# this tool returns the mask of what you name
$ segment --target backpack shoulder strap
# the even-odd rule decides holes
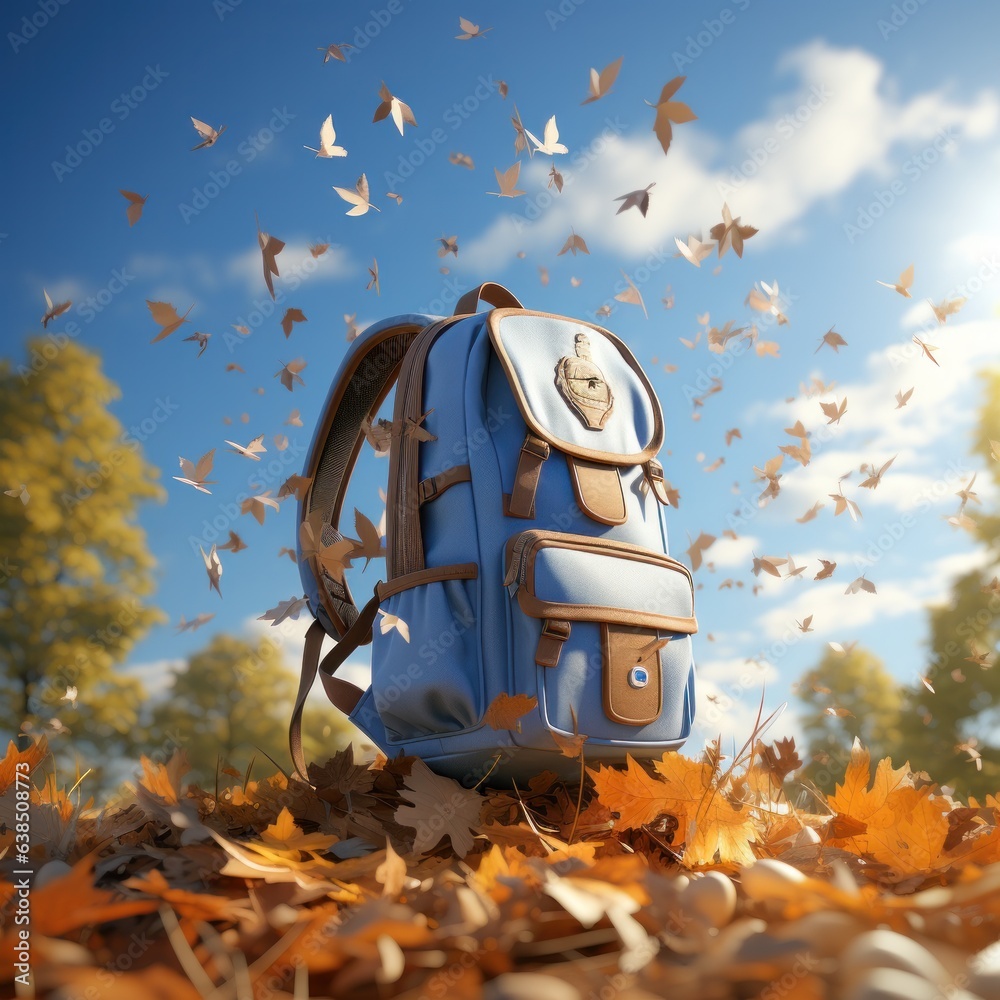
[[[341,539],[339,524],[350,478],[365,439],[363,423],[373,417],[395,383],[403,357],[417,333],[438,318],[424,315],[406,315],[372,326],[354,342],[332,383],[302,474],[312,481],[299,506],[299,524],[320,511],[324,528],[320,544],[329,545]],[[360,614],[346,582],[335,580],[323,572],[314,555],[303,557],[301,537],[298,551],[301,576],[311,610],[332,636],[343,637]]]

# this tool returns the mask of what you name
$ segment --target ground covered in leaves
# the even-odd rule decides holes
[[[350,748],[309,772],[312,785],[282,775],[256,780],[226,768],[213,790],[186,785],[183,754],[162,765],[144,759],[141,777],[121,795],[97,807],[47,774],[44,742],[19,753],[12,744],[0,766],[0,978],[4,995],[110,998],[471,997],[570,1000],[662,998],[1000,997],[1000,801],[959,803],[934,784],[855,745],[834,795],[812,795],[808,812],[788,799],[800,761],[791,741],[756,742],[728,768],[710,750],[697,760],[671,752],[651,763],[585,770],[582,787],[543,773],[519,790],[467,789],[411,758],[357,763]],[[16,774],[31,771],[29,860],[17,862]],[[29,912],[31,986],[16,985],[23,971],[25,912]]]

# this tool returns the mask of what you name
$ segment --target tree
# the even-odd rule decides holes
[[[77,750],[81,740],[98,748],[101,757],[130,746],[144,694],[140,681],[114,673],[114,667],[162,614],[144,599],[152,592],[154,561],[136,517],[140,502],[162,498],[157,470],[143,459],[140,431],[127,431],[107,407],[121,395],[118,386],[103,374],[99,356],[63,336],[29,339],[27,365],[0,359],[0,487],[26,493],[0,496],[0,731],[71,728]]]
[[[859,738],[877,760],[889,755],[902,764],[899,751],[901,691],[878,657],[866,649],[856,647],[845,654],[828,649],[818,665],[804,675],[798,683],[797,695],[807,707],[801,718],[807,740],[806,760],[811,761],[801,774],[825,791],[833,792],[837,776],[842,776],[854,739]],[[845,711],[851,714],[829,714],[827,708]]]
[[[174,673],[172,685],[166,697],[153,710],[149,737],[154,744],[183,748],[192,766],[192,779],[212,788],[220,764],[246,769],[252,757],[266,755],[288,772],[291,766],[287,741],[287,725],[298,683],[285,664],[279,647],[265,637],[255,644],[230,635],[218,634]],[[324,710],[307,708],[303,723],[303,743],[307,759],[323,762],[347,742],[349,726],[343,716],[330,707]]]
[[[902,746],[914,768],[927,770],[935,780],[953,787],[960,796],[994,794],[1000,786],[1000,673],[996,650],[1000,634],[1000,586],[992,584],[1000,570],[1000,514],[985,512],[974,501],[967,503],[965,512],[976,522],[972,533],[987,549],[986,567],[969,571],[957,579],[947,602],[930,609],[929,662],[922,673],[934,690],[930,692],[921,682],[905,688],[902,736]],[[972,450],[983,457],[995,485],[1000,486],[1000,464],[994,456],[991,441],[1000,442],[1000,370],[984,374],[985,392]],[[981,771],[976,766],[976,754],[981,755]]]

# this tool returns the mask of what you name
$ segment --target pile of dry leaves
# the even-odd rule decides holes
[[[588,769],[582,788],[541,773],[522,790],[467,789],[411,758],[357,763],[350,748],[309,772],[313,786],[280,774],[256,781],[225,770],[237,783],[211,791],[185,785],[182,753],[162,765],[146,760],[136,786],[100,809],[44,777],[45,743],[19,753],[12,744],[0,766],[0,849],[6,874],[0,882],[0,978],[7,993],[19,973],[21,870],[30,869],[30,987],[17,986],[19,994],[83,998],[446,997],[538,1000],[751,997],[755,998],[1000,997],[1000,800],[962,805],[921,776],[882,760],[873,771],[867,750],[856,744],[834,795],[816,794],[808,814],[790,803],[783,788],[801,764],[792,741],[757,742],[727,770],[711,747],[699,760],[671,752],[652,762]],[[17,763],[32,769],[29,863],[15,862],[14,789]]]

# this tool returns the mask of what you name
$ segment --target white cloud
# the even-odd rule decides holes
[[[860,574],[860,569],[844,558],[839,561],[837,578],[811,585],[780,605],[759,616],[758,623],[769,638],[797,642],[828,638],[842,640],[852,638],[855,631],[873,622],[922,613],[927,606],[947,600],[955,578],[963,573],[989,565],[992,560],[988,550],[979,549],[966,552],[954,553],[928,561],[917,576],[897,581],[879,579],[878,564],[864,572],[877,587],[876,595],[861,591],[855,594],[846,594],[847,585]],[[800,633],[795,624],[810,614],[814,615],[811,633]]]
[[[975,407],[970,405],[970,388],[978,399],[979,386],[970,374],[996,361],[1000,322],[993,320],[958,322],[954,319],[926,339],[938,346],[939,368],[929,362],[918,347],[907,340],[867,354],[861,377],[822,396],[752,405],[743,417],[745,423],[754,423],[764,418],[789,426],[799,419],[811,431],[812,459],[806,468],[787,458],[782,469],[781,494],[775,502],[794,510],[805,509],[818,499],[830,505],[826,495],[837,492],[839,476],[853,472],[843,485],[844,494],[859,503],[863,516],[869,508],[887,507],[900,512],[934,510],[938,513],[951,513],[958,503],[954,493],[979,465],[979,460],[969,456],[964,432],[975,420]],[[876,489],[858,490],[862,462],[881,466],[895,455],[896,459]],[[818,402],[846,399],[849,407],[839,426],[827,424]],[[913,394],[907,407],[896,410],[895,393],[913,387]],[[980,478],[983,498],[992,493],[991,483]]]
[[[740,749],[751,734],[763,699],[762,719],[781,707],[777,697],[769,692],[769,687],[778,679],[779,673],[772,664],[749,662],[742,658],[733,658],[700,661],[696,667],[697,702],[693,732],[685,752],[691,757],[707,741],[720,737],[723,754],[731,755]],[[791,735],[799,740],[799,727],[795,715],[786,707],[767,730],[765,738],[769,740]]]
[[[551,159],[539,156],[522,168],[522,188],[545,193],[518,199],[479,236],[466,242],[458,267],[476,270],[506,262],[522,247],[553,248],[560,245],[573,226],[585,235],[592,248],[606,248],[626,258],[639,259],[653,251],[673,254],[673,236],[701,230],[718,220],[722,201],[727,200],[734,213],[761,230],[758,243],[789,234],[813,203],[838,193],[867,172],[884,177],[893,172],[891,155],[898,145],[919,152],[937,142],[945,155],[956,155],[960,139],[985,137],[996,129],[1000,105],[994,91],[984,91],[969,103],[954,102],[940,90],[921,93],[907,101],[894,98],[885,82],[883,63],[861,49],[841,49],[817,40],[791,51],[779,63],[778,70],[796,75],[794,85],[772,102],[766,113],[724,141],[708,135],[695,123],[681,126],[666,158],[652,134],[599,136],[571,157],[555,158],[567,181],[562,195],[550,197],[544,183]],[[633,211],[611,219],[612,198],[637,186],[656,181],[646,219]]]
[[[319,258],[312,257],[305,239],[287,242],[285,249],[275,258],[281,275],[274,279],[275,291],[281,289],[283,282],[293,281],[292,288],[298,284],[337,280],[353,273],[355,269],[347,250],[341,246],[332,246]],[[232,256],[222,264],[223,273],[228,279],[243,282],[250,294],[266,293],[261,254],[258,246],[251,246],[246,250]]]
[[[745,568],[751,564],[753,551],[760,553],[762,542],[756,536],[746,535],[734,539],[724,536],[718,538],[705,555],[706,561],[711,562],[717,570],[722,568],[737,567]]]
[[[241,285],[252,295],[266,294],[260,250],[254,243],[245,249],[221,259],[198,253],[175,256],[164,254],[137,254],[130,258],[122,271],[139,279],[156,283],[154,292],[148,293],[176,303],[194,297],[196,293],[209,294],[234,285]],[[282,281],[294,280],[295,284],[336,280],[353,273],[354,268],[347,250],[340,246],[332,246],[319,258],[312,258],[306,237],[291,237],[277,259],[280,275],[274,281],[276,291],[282,287]]]

